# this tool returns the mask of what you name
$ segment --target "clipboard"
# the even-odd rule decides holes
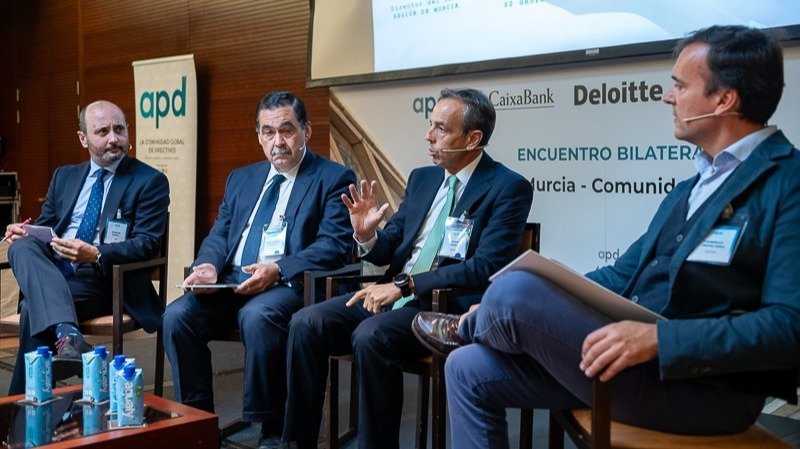
[[[489,278],[490,281],[494,281],[508,273],[516,271],[526,271],[538,275],[563,289],[573,297],[613,320],[629,320],[652,323],[666,318],[619,295],[578,273],[557,261],[549,259],[532,250],[528,250]]]
[[[48,226],[41,226],[28,224],[23,226],[28,236],[34,237],[46,244],[49,244],[53,238],[57,238],[57,236],[54,232],[52,228]]]
[[[231,283],[226,284],[176,284],[175,287],[187,290],[196,289],[234,289],[240,286],[239,284]]]

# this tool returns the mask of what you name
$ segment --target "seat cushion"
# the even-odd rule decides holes
[[[774,436],[759,425],[755,424],[742,433],[722,436],[691,436],[672,434],[649,430],[612,421],[611,428],[611,444],[612,448],[629,449],[672,449],[676,448],[731,449],[791,449],[791,446]],[[590,434],[591,422],[591,409],[579,409],[572,412],[574,418],[586,434]]]

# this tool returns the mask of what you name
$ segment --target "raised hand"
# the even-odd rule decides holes
[[[360,183],[360,192],[356,190],[356,185],[349,185],[350,197],[343,193],[341,199],[349,211],[351,222],[355,235],[359,242],[365,242],[369,240],[374,236],[377,229],[387,212],[389,206],[387,202],[378,208],[378,186],[377,181],[368,182],[363,179]]]

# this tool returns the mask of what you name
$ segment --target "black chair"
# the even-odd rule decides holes
[[[124,313],[123,300],[123,285],[125,274],[135,271],[146,270],[157,273],[154,279],[158,280],[158,297],[162,306],[166,306],[167,271],[168,257],[168,239],[169,229],[168,224],[160,245],[160,255],[150,260],[112,265],[112,314],[94,318],[80,322],[79,326],[82,333],[87,336],[111,336],[113,354],[123,354],[123,335],[142,328],[130,315]],[[154,379],[154,395],[163,396],[164,372],[164,350],[162,333],[160,329],[156,333],[156,353]],[[19,334],[20,330],[20,314],[14,314],[0,319],[0,333]],[[0,270],[11,269],[9,262],[1,262]]]
[[[431,436],[433,449],[444,449],[446,445],[446,424],[447,420],[446,395],[444,376],[444,359],[433,354],[411,363],[402,364],[403,372],[418,375],[418,383],[416,448],[421,449],[427,448],[428,415],[428,402],[432,390],[431,413]],[[350,407],[347,427],[343,433],[339,433],[339,416],[338,412],[339,400],[339,361],[353,362],[352,354],[329,357],[329,375],[327,388],[328,404],[324,414],[326,421],[328,448],[337,449],[351,440],[356,436],[358,411],[357,404],[357,377],[355,371],[351,365]],[[329,298],[357,289],[364,283],[376,282],[381,276],[359,276],[330,277],[327,281],[326,293]],[[481,293],[473,291],[455,288],[435,289],[432,294],[432,311],[447,312],[449,299],[468,294]],[[540,223],[526,223],[521,252],[531,249],[539,252],[540,240]],[[520,436],[520,448],[529,449],[532,444],[532,432],[533,410],[522,410]]]

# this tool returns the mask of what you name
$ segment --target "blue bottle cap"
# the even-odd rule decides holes
[[[37,348],[37,353],[42,356],[45,357],[49,357],[50,355],[50,348],[47,346],[40,346],[38,347]]]
[[[117,370],[122,369],[125,363],[126,356],[123,354],[119,354],[114,356],[113,361],[113,365]]]
[[[106,350],[105,346],[101,345],[99,345],[94,347],[94,352],[95,354],[104,358],[105,358],[106,354]]]
[[[127,379],[132,379],[135,373],[136,368],[135,364],[131,363],[129,363],[124,366],[123,371],[124,369],[124,377]]]

